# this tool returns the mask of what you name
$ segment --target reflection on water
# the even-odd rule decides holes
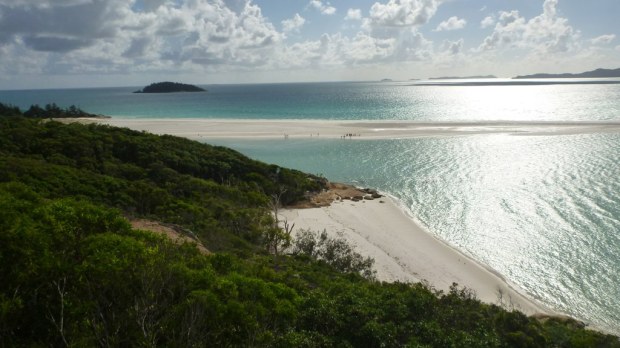
[[[549,136],[512,136],[500,134],[426,138],[402,140],[348,141],[327,140],[217,141],[222,145],[231,146],[254,158],[326,176],[331,179],[380,188],[399,197],[421,223],[453,245],[494,268],[536,298],[556,309],[617,332],[620,325],[620,282],[620,201],[620,155],[616,150],[620,145],[620,135],[604,134]]]

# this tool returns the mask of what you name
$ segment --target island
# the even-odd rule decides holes
[[[604,69],[600,68],[595,70],[576,74],[566,73],[558,74],[540,73],[529,75],[518,76],[513,79],[532,79],[555,78],[616,78],[620,77],[620,68],[616,69]]]
[[[194,85],[172,82],[158,82],[145,87],[141,90],[136,91],[133,93],[162,93],[185,92],[206,92],[206,90],[202,88],[198,87]]]
[[[494,79],[498,77],[494,75],[478,75],[476,76],[457,76],[437,77],[432,77],[428,79],[431,80],[444,80],[451,79],[449,80],[464,79]]]

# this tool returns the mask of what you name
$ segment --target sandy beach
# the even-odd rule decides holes
[[[516,135],[553,135],[610,132],[620,132],[620,122],[445,122],[431,123],[407,121],[369,121],[315,120],[229,120],[207,119],[144,119],[110,118],[109,119],[83,120],[85,122],[94,122],[145,131],[157,134],[167,134],[202,140],[225,138],[270,139],[308,138],[315,137],[331,139],[398,139],[431,136],[439,136],[496,133]]]
[[[447,291],[453,282],[474,290],[479,299],[488,303],[499,304],[501,292],[504,306],[520,310],[529,315],[537,313],[551,314],[551,311],[525,296],[498,274],[478,263],[435,237],[419,225],[399,207],[396,201],[389,197],[383,197],[379,199],[357,201],[345,200],[333,202],[330,206],[304,209],[288,209],[281,211],[281,217],[295,224],[295,231],[302,229],[309,229],[313,231],[325,231],[332,237],[341,236],[355,246],[357,253],[374,258],[378,280],[390,282],[394,281],[411,282],[425,281],[437,289]]]

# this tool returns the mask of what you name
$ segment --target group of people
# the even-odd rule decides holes
[[[355,136],[361,136],[361,134],[348,133],[346,134],[342,136],[341,135],[341,139],[351,138]]]

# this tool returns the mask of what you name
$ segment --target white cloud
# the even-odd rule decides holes
[[[511,11],[503,11],[499,13],[499,18],[495,26],[493,33],[484,39],[483,43],[479,46],[479,50],[522,49],[538,55],[565,53],[577,49],[580,43],[580,32],[574,29],[568,23],[568,19],[557,16],[557,0],[546,0],[543,5],[543,13],[533,18],[528,21],[515,10]]]
[[[304,24],[306,20],[297,13],[291,19],[287,19],[282,21],[282,27],[284,32],[299,32],[300,29]]]
[[[395,27],[418,26],[425,25],[436,12],[441,0],[390,0],[385,5],[377,2],[372,5],[370,11],[370,24],[377,26]]]
[[[487,16],[482,20],[480,24],[481,28],[487,28],[493,26],[495,23],[495,18],[492,16]]]
[[[332,15],[336,13],[337,9],[334,7],[328,2],[324,2],[320,0],[311,0],[309,4],[309,6],[311,6],[318,10],[321,14],[328,15]]]
[[[597,45],[605,45],[610,43],[615,39],[616,35],[614,34],[605,34],[607,35],[602,35],[598,37],[594,38],[590,40],[592,44]]]
[[[347,15],[343,18],[346,20],[361,20],[362,18],[362,13],[360,9],[354,9],[350,8],[349,10],[348,8]]]
[[[441,22],[434,31],[448,31],[461,29],[465,27],[466,23],[467,23],[465,19],[460,19],[456,16],[452,16],[447,20]]]

